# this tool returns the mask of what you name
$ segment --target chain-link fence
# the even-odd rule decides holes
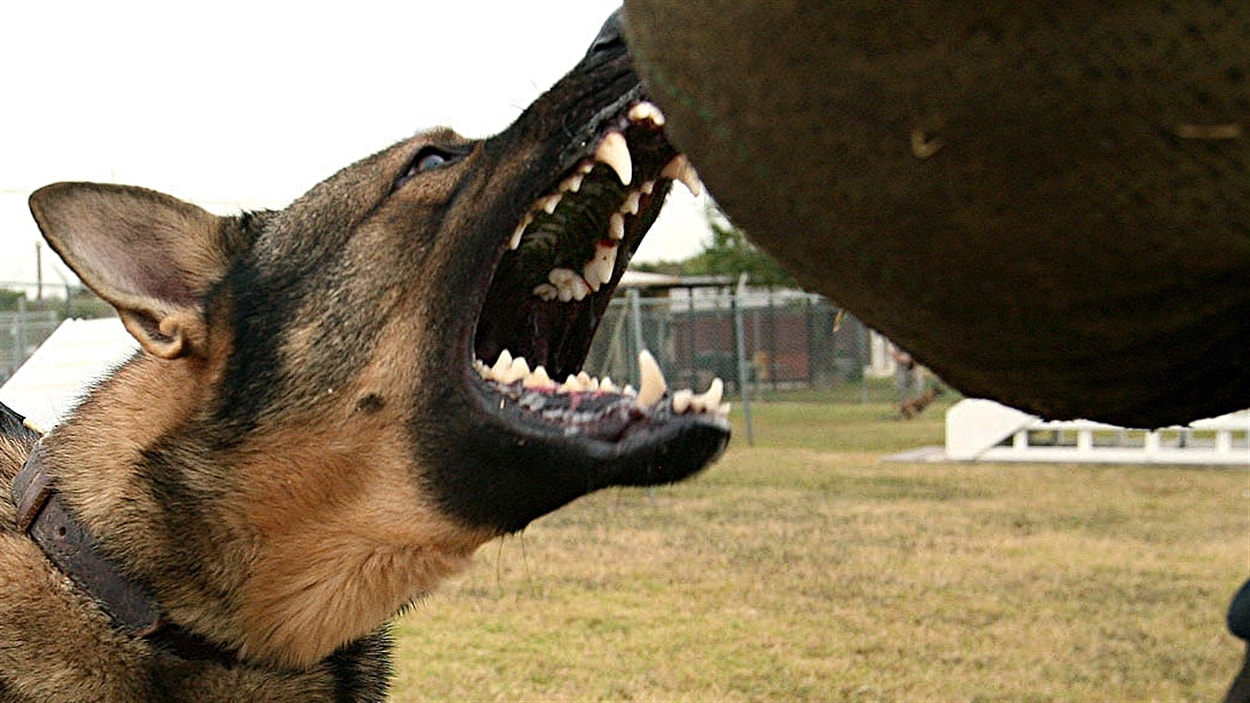
[[[895,366],[889,342],[820,296],[791,291],[749,290],[735,293],[731,288],[680,287],[656,292],[627,288],[608,306],[585,365],[590,374],[610,376],[621,385],[638,382],[637,355],[644,348],[656,357],[671,387],[704,390],[715,376],[724,380],[727,394],[739,398],[744,388],[754,400],[785,399],[860,402],[896,402],[899,398],[892,376]],[[81,289],[68,302],[59,301],[54,309],[28,310],[24,300],[17,300],[17,311],[0,312],[0,383],[4,382],[55,328],[64,317],[95,317],[112,313],[108,306]]]
[[[637,354],[647,348],[658,360],[671,387],[704,390],[715,376],[725,381],[727,393],[740,394],[744,386],[754,399],[790,398],[807,400],[892,401],[898,398],[889,374],[894,370],[887,341],[822,297],[790,291],[752,291],[739,294],[720,289],[674,289],[659,297],[644,297],[638,290],[629,290],[612,301],[604,317],[585,366],[593,374],[610,376],[621,385],[638,380]]]
[[[0,312],[0,383],[6,381],[16,370],[56,328],[61,320],[61,315],[51,310],[27,311],[20,305],[18,311]]]

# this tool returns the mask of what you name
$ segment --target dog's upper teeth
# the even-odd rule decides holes
[[[579,172],[568,177],[561,182],[559,186],[559,191],[577,193],[580,189],[586,175]]]
[[[534,295],[547,303],[558,298],[559,292],[557,288],[552,284],[544,282],[536,286],[532,291]]]
[[[625,214],[636,215],[639,210],[641,195],[641,191],[630,191],[619,209],[620,214]]]
[[[553,214],[561,201],[563,196],[560,192],[539,200],[536,204],[538,208],[544,211],[548,214]]]
[[[523,218],[514,231],[509,241],[508,246],[510,250],[518,250],[524,233],[526,229],[533,221],[533,217],[531,213],[527,213]]]
[[[625,231],[624,220],[624,215],[619,212],[615,212],[609,218],[609,222],[608,235],[611,240],[619,240],[623,239]]]
[[[590,286],[580,273],[566,268],[552,268],[548,274],[548,282],[555,288],[558,299],[562,302],[573,300],[581,301],[591,293]],[[534,294],[539,294],[536,288]]]
[[[595,154],[595,160],[611,167],[616,173],[622,185],[628,186],[632,179],[632,159],[624,135],[616,130],[607,133],[597,148]]]
[[[653,193],[656,182],[653,180],[648,180],[643,182],[640,186],[640,192],[645,195],[649,195]]]
[[[667,178],[681,182],[688,188],[693,195],[697,196],[702,193],[702,186],[697,173],[684,154],[680,154],[675,157],[661,170],[660,177]]]
[[[655,126],[660,127],[664,125],[667,120],[661,110],[655,104],[648,102],[640,102],[632,107],[628,114],[629,119],[634,122],[650,121]]]
[[[611,280],[614,271],[618,247],[615,242],[601,240],[596,244],[595,253],[591,260],[587,262],[583,270],[582,276],[593,292],[598,292],[602,284],[607,283]]]

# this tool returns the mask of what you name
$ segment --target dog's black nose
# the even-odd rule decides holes
[[[589,49],[586,57],[596,54],[624,50],[624,20],[622,14],[622,10],[618,8],[605,22]]]

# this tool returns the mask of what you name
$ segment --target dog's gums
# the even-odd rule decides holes
[[[669,395],[662,371],[649,352],[640,354],[640,391],[589,375],[580,369],[594,332],[630,258],[658,213],[673,181],[681,182],[696,195],[702,186],[685,156],[675,152],[663,137],[664,114],[653,104],[630,96],[614,105],[576,152],[570,152],[571,166],[554,178],[552,188],[537,195],[509,237],[476,330],[474,369],[499,400],[500,411],[511,406],[523,411],[522,416],[555,426],[561,434],[618,442],[630,427],[652,427],[687,413],[724,428],[730,405],[722,404],[723,382],[715,378],[704,394],[682,389]]]

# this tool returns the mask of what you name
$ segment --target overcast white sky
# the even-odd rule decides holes
[[[30,190],[60,180],[114,181],[152,187],[226,213],[245,207],[280,207],[337,169],[426,127],[447,124],[472,137],[498,132],[577,61],[619,0],[442,1],[310,3],[225,0],[183,3],[113,0],[106,2],[29,1],[5,3],[0,11],[0,281],[34,280],[34,248],[39,236],[25,205]],[[681,188],[638,257],[680,259],[695,252],[705,235],[701,207]],[[45,280],[59,280],[53,269],[67,270],[52,255],[45,255]]]

